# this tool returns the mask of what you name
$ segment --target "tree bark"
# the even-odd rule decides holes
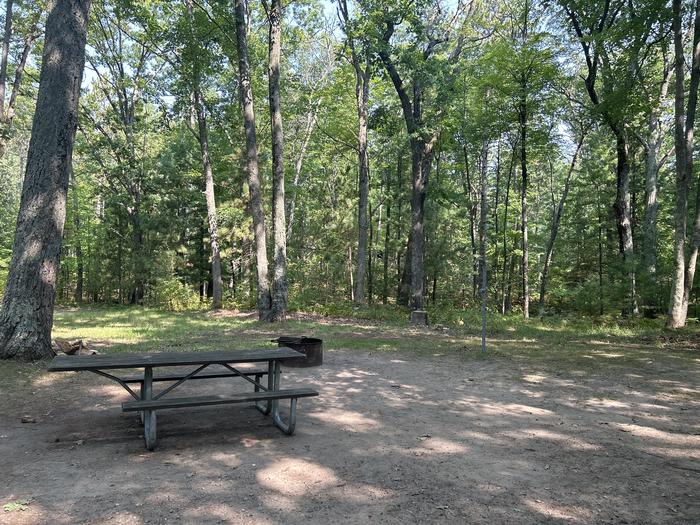
[[[356,93],[358,120],[358,152],[359,170],[358,189],[359,193],[358,206],[358,239],[357,262],[355,284],[355,302],[359,304],[365,304],[364,284],[367,258],[367,248],[369,224],[368,211],[369,187],[369,163],[367,139],[367,111],[369,92],[369,59],[364,70],[360,67],[358,58],[354,57],[353,62],[355,66],[356,78]]]
[[[673,277],[667,324],[668,328],[679,328],[685,326],[690,296],[692,289],[700,241],[700,197],[696,197],[695,221],[690,245],[688,261],[686,266],[686,247],[688,196],[688,186],[694,171],[693,161],[694,149],[694,125],[696,113],[698,90],[700,83],[700,1],[694,2],[694,25],[691,70],[687,106],[685,102],[685,64],[682,23],[683,19],[681,0],[673,0],[673,24],[675,59],[675,99],[674,132],[676,167],[676,197],[674,251],[675,268]]]
[[[248,55],[247,32],[244,0],[235,0],[235,19],[241,101],[243,109],[244,123],[246,139],[246,164],[250,196],[250,202],[256,248],[257,283],[258,287],[257,298],[258,315],[261,320],[271,320],[271,299],[269,279],[265,220],[262,199],[262,191],[258,163],[258,154],[252,86]]]
[[[85,59],[86,31],[90,0],[54,0],[47,5],[48,14],[38,93],[13,249],[6,290],[0,315],[0,357],[32,360],[51,356],[51,334],[57,277],[60,266],[60,252],[65,222],[66,202],[72,154],[78,115],[78,102]]]
[[[269,27],[268,79],[269,87],[269,103],[271,122],[272,151],[273,193],[273,220],[274,254],[274,268],[271,317],[271,321],[282,321],[286,316],[288,298],[287,275],[286,234],[287,230],[285,208],[285,188],[283,146],[284,139],[280,97],[280,83],[281,29],[283,15],[281,0],[272,0],[268,11]]]
[[[386,48],[381,48],[378,54],[391,80],[400,101],[405,123],[410,139],[412,166],[411,227],[411,256],[410,260],[411,286],[409,307],[413,310],[420,310],[424,309],[425,265],[425,234],[424,230],[425,204],[427,193],[429,173],[436,143],[439,138],[439,131],[435,131],[427,140],[422,136],[423,128],[422,114],[423,88],[421,80],[417,74],[412,78],[412,101],[408,94],[406,88]],[[384,43],[388,45],[395,29],[393,22],[386,20],[386,32],[383,35]],[[424,61],[429,57],[433,47],[429,46],[423,53]]]

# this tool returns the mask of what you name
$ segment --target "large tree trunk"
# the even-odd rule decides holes
[[[275,246],[274,251],[274,274],[272,300],[271,320],[276,321],[285,320],[288,296],[286,269],[287,264],[286,241],[285,187],[283,149],[283,125],[280,101],[280,70],[282,7],[281,0],[272,0],[268,15],[269,21],[269,62],[268,66],[269,92],[269,102],[271,121],[273,188],[273,233]]]
[[[59,272],[61,247],[65,220],[66,202],[73,146],[77,125],[79,96],[85,57],[86,31],[90,0],[56,0],[49,3],[44,48],[37,100],[13,248],[13,252],[0,319],[0,357],[30,360],[51,356],[51,333],[57,276]]]
[[[357,262],[355,284],[355,302],[359,304],[366,304],[364,289],[365,274],[367,259],[367,248],[369,225],[368,210],[369,188],[369,163],[367,137],[367,111],[369,92],[369,63],[362,70],[357,57],[353,56],[353,62],[355,66],[356,78],[356,93],[358,120],[358,150],[359,170],[358,189],[359,193],[358,206],[358,241]]]
[[[248,53],[244,0],[235,0],[235,20],[238,57],[241,102],[243,108],[244,124],[246,139],[246,163],[250,196],[250,203],[256,247],[257,277],[257,283],[258,287],[257,300],[258,313],[261,320],[269,320],[271,315],[271,298],[268,273],[268,263],[266,239],[266,231],[262,199],[262,192],[258,164],[258,155],[252,87]]]
[[[683,49],[682,4],[681,0],[673,0],[673,24],[675,59],[675,123],[676,192],[675,233],[674,251],[675,267],[672,285],[667,326],[671,328],[678,328],[685,325],[690,296],[692,289],[700,241],[700,194],[696,200],[695,220],[687,267],[685,260],[685,240],[687,231],[688,189],[689,182],[693,175],[694,137],[694,125],[696,113],[698,90],[700,83],[700,1],[695,2],[694,24],[691,71],[687,107],[684,102],[685,68]]]
[[[425,215],[425,201],[427,194],[428,178],[432,156],[432,148],[419,139],[411,139],[412,157],[412,182],[411,215],[411,234],[412,246],[410,263],[411,267],[411,274],[410,307],[412,311],[424,309],[425,291],[425,233],[424,229]]]

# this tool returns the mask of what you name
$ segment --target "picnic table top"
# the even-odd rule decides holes
[[[302,357],[305,355],[290,348],[280,347],[273,348],[238,350],[178,352],[122,353],[112,355],[60,356],[53,357],[48,370],[53,372],[129,368],[139,368],[143,367],[192,365],[205,364],[223,364],[260,362],[288,358]]]

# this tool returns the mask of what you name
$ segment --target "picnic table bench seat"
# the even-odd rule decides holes
[[[258,392],[223,395],[204,395],[174,398],[170,397],[152,400],[134,401],[122,402],[122,409],[124,412],[202,406],[241,403],[247,402],[266,401],[284,399],[297,399],[303,397],[310,397],[317,396],[318,392],[312,389],[306,388],[299,389],[288,389],[272,391],[262,391]]]

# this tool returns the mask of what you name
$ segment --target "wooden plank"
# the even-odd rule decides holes
[[[47,371],[53,372],[129,368],[138,368],[148,366],[178,366],[204,364],[224,364],[260,362],[288,358],[303,358],[304,354],[286,347],[243,350],[189,352],[119,353],[121,354],[90,356],[58,356],[53,359]]]
[[[168,398],[146,401],[131,401],[122,403],[122,408],[124,412],[134,411],[203,406],[227,404],[280,399],[318,396],[318,392],[312,389],[303,388],[301,389],[292,389],[263,392],[255,392],[230,395],[214,395],[174,398]]]
[[[220,378],[237,377],[237,374],[227,370],[216,372],[201,372],[188,379],[211,379]],[[153,382],[176,381],[183,379],[187,375],[186,371],[182,373],[162,373],[153,375]],[[267,375],[268,369],[240,369],[241,374],[246,376]],[[118,376],[124,383],[139,383],[143,381],[143,375],[133,375],[131,376]]]

